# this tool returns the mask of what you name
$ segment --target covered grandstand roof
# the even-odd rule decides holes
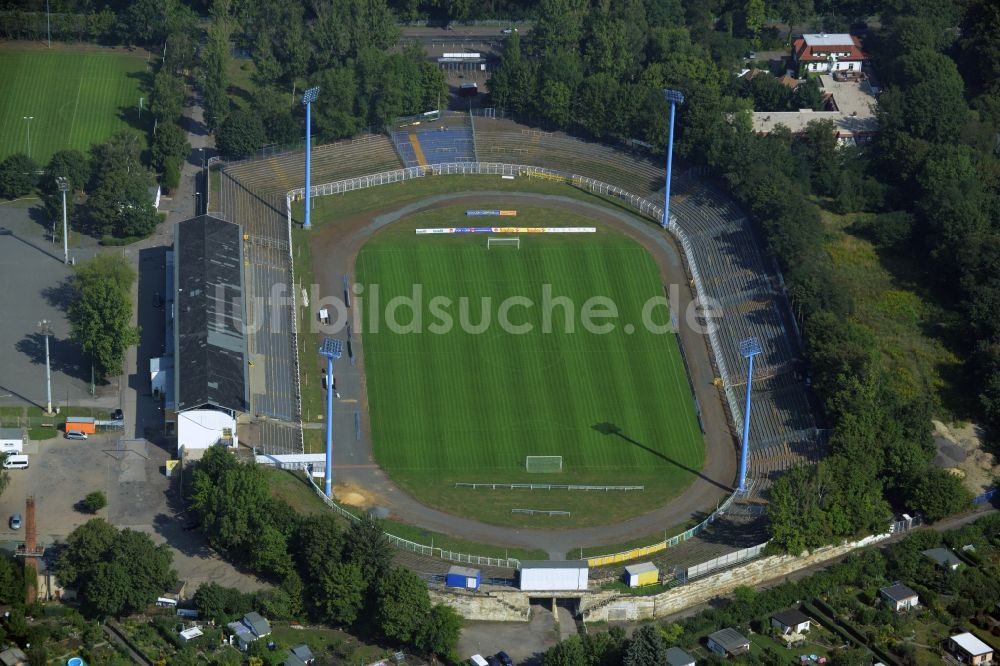
[[[203,215],[177,223],[175,237],[175,329],[176,409],[180,411],[210,405],[239,412],[248,412],[247,355],[245,333],[245,305],[243,295],[242,231],[240,226],[209,215]]]

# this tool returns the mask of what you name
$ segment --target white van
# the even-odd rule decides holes
[[[474,654],[469,658],[468,663],[472,666],[489,666],[489,662],[482,656],[478,654]]]
[[[25,455],[9,455],[3,464],[3,469],[27,469],[29,466],[29,456]]]

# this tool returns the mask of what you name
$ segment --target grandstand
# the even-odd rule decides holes
[[[572,137],[560,132],[548,132],[527,128],[510,120],[478,117],[475,121],[475,145],[478,159],[484,162],[498,162],[546,167],[590,177],[628,190],[645,198],[663,190],[665,183],[664,166],[639,154]]]
[[[451,112],[429,125],[416,126],[411,124],[396,128],[391,134],[392,141],[400,158],[406,167],[476,161],[476,152],[472,128],[467,115]]]
[[[800,350],[787,301],[777,272],[764,258],[749,220],[729,199],[694,177],[686,175],[675,182],[672,210],[690,243],[693,256],[687,259],[698,265],[705,293],[698,296],[711,298],[721,307],[723,315],[715,319],[724,357],[715,361],[725,365],[730,374],[730,390],[741,396],[745,388],[745,361],[739,353],[739,341],[754,336],[761,341],[764,352],[756,358],[754,366],[754,406],[751,417],[750,458],[749,471],[756,495],[762,494],[782,471],[800,463],[812,462],[822,457],[824,449],[802,379],[799,374]]]

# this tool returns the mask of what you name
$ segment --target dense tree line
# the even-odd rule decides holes
[[[301,516],[284,502],[271,496],[264,469],[239,462],[223,447],[210,448],[194,468],[188,492],[189,505],[210,543],[236,562],[279,583],[275,590],[252,597],[214,586],[202,586],[194,599],[199,609],[209,617],[227,621],[251,610],[259,610],[272,619],[308,618],[336,626],[349,627],[363,635],[372,636],[452,660],[462,622],[450,607],[432,604],[425,583],[411,571],[391,565],[391,548],[377,520],[366,518],[352,523],[347,529],[330,513]]]

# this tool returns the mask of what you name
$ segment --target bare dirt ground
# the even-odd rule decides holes
[[[982,429],[974,424],[947,424],[934,420],[934,436],[938,452],[935,462],[939,465],[953,471],[964,479],[965,487],[976,496],[993,485],[994,479],[1000,475],[1000,465],[993,454],[985,450],[982,445]]]
[[[682,325],[680,332],[706,428],[704,466],[699,478],[667,505],[631,519],[602,527],[555,530],[500,528],[427,507],[401,490],[373,463],[364,374],[364,342],[359,333],[353,336],[351,363],[341,361],[335,375],[341,398],[335,405],[335,474],[350,487],[353,501],[372,502],[368,497],[377,497],[379,506],[387,508],[394,518],[431,530],[483,543],[542,549],[558,560],[576,548],[633,540],[688,521],[714,508],[719,500],[728,494],[736,473],[735,441],[728,428],[720,394],[712,382],[714,377],[707,346],[707,337]],[[675,309],[684,314],[692,298],[680,253],[669,236],[659,228],[624,211],[593,203],[556,195],[483,191],[435,195],[403,206],[395,205],[389,210],[371,211],[336,222],[316,232],[311,243],[317,284],[323,295],[339,296],[343,289],[343,276],[355,276],[355,261],[360,248],[378,229],[415,212],[437,208],[480,204],[499,201],[560,208],[594,219],[636,240],[650,252],[661,272],[664,285],[679,285],[680,300]],[[354,424],[355,413],[361,420],[361,438],[357,439]]]

